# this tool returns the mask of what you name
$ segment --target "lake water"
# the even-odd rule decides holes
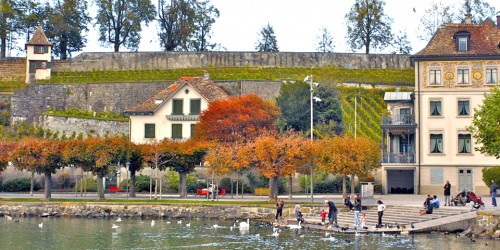
[[[11,221],[0,217],[0,249],[201,249],[328,249],[332,248],[343,249],[430,249],[434,250],[443,249],[500,249],[500,242],[494,240],[476,239],[474,243],[467,237],[456,238],[454,234],[450,235],[444,235],[439,233],[410,235],[411,236],[391,235],[382,236],[378,234],[360,236],[350,235],[334,235],[333,238],[327,237],[321,232],[303,229],[297,231],[286,229],[281,231],[278,237],[270,237],[273,232],[272,227],[260,226],[251,222],[250,231],[231,230],[232,221],[196,220],[183,220],[181,225],[176,221],[164,220],[156,220],[155,225],[151,226],[151,220],[127,219],[117,222],[113,219],[44,218],[15,218]],[[220,228],[214,229],[213,224],[218,224]],[[115,229],[111,228],[114,224],[120,227]],[[39,223],[43,223],[43,228],[39,227]],[[190,227],[185,226],[190,222]]]

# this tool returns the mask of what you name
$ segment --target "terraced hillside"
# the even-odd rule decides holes
[[[383,101],[384,92],[389,91],[394,91],[391,89],[370,89],[350,87],[340,87],[341,97],[341,106],[343,118],[343,125],[346,134],[354,135],[355,125],[354,121],[355,111],[355,98],[357,98],[357,106],[356,110],[357,116],[356,134],[366,136],[377,142],[381,142],[381,130],[380,128],[381,116],[386,110],[386,106],[384,100]]]

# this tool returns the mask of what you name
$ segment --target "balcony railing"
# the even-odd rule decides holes
[[[415,115],[413,114],[386,114],[382,116],[382,125],[415,125]]]
[[[382,159],[382,163],[398,163],[409,164],[414,163],[416,162],[415,155],[414,153],[390,153],[384,152],[383,155]]]
[[[199,121],[199,115],[167,115],[166,118],[171,121]]]

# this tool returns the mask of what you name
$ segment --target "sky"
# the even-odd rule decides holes
[[[334,52],[353,52],[346,44],[346,29],[345,15],[354,4],[355,0],[211,0],[212,4],[220,11],[220,16],[212,27],[212,42],[220,43],[228,51],[255,51],[255,46],[259,37],[260,29],[269,23],[274,29],[280,51],[287,52],[312,52],[316,51],[318,37],[323,27],[329,31],[333,38],[335,45]],[[422,41],[417,38],[420,17],[425,14],[425,10],[435,2],[440,2],[444,5],[462,4],[464,0],[385,0],[385,14],[393,19],[392,31],[396,34],[400,31],[406,32],[412,45],[412,54],[424,48],[428,41]],[[157,27],[155,23],[147,27],[143,26],[142,39],[138,51],[161,51],[157,36]],[[83,52],[113,51],[112,47],[106,48],[101,46],[97,41],[98,35],[91,24],[91,30],[88,35],[88,43]],[[487,0],[496,10],[500,10],[500,1]],[[388,48],[382,51],[370,50],[375,53],[390,53],[394,48]],[[364,53],[363,49],[354,52]],[[119,51],[128,51],[122,47]],[[153,4],[158,1],[152,0]]]

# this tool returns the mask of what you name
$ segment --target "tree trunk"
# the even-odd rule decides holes
[[[63,34],[62,37],[59,48],[60,49],[59,53],[60,55],[60,59],[62,60],[66,60],[67,58],[67,35]]]
[[[102,200],[105,199],[104,193],[103,180],[104,176],[102,176],[98,174],[97,177],[97,187],[98,199]]]
[[[347,196],[346,195],[346,188],[347,190],[346,183],[346,175],[343,175],[342,185],[343,197]]]
[[[46,172],[45,175],[45,182],[44,197],[46,200],[50,200],[51,198],[51,174],[50,172]]]
[[[293,187],[292,189],[293,185],[292,187],[293,183],[293,176],[291,176],[293,175],[289,176],[289,199],[292,199],[292,192],[293,190],[292,191]]]
[[[130,180],[126,180],[129,182],[129,197],[136,197],[136,187],[135,183],[136,177],[136,172],[135,170],[131,170],[130,173]]]
[[[278,181],[279,177],[277,176],[276,176],[269,179],[269,198],[270,202],[275,202],[277,201],[278,191]]]
[[[350,176],[351,184],[351,194],[352,196],[355,192],[354,179],[354,175],[351,174]]]
[[[31,175],[30,191],[30,196],[33,196],[34,186],[34,174],[36,173],[32,172]]]
[[[180,196],[181,198],[185,198],[187,197],[186,182],[186,172],[179,172],[179,180],[180,178],[179,186],[179,190]]]

